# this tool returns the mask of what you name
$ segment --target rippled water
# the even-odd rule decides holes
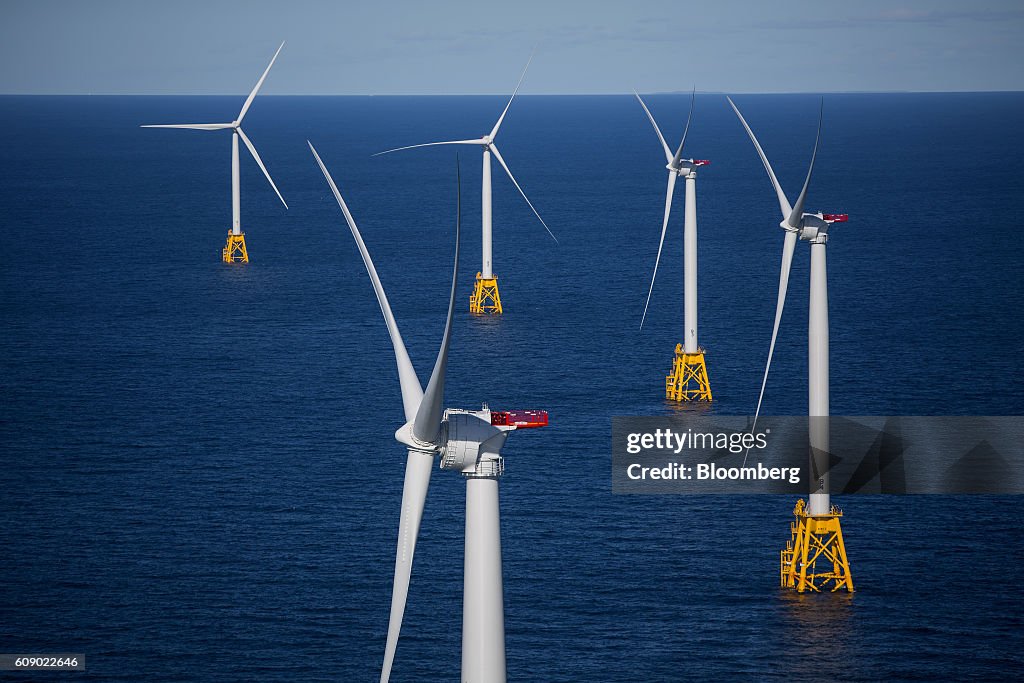
[[[364,268],[304,140],[315,143],[359,221],[421,377],[429,372],[442,330],[454,234],[454,155],[449,147],[371,159],[370,153],[394,146],[487,132],[504,102],[495,97],[259,98],[245,125],[292,209],[285,211],[250,160],[242,158],[243,222],[252,263],[230,268],[217,260],[230,217],[228,134],[137,129],[139,123],[218,121],[236,111],[239,98],[24,98],[0,97],[0,218],[0,447],[0,651],[83,651],[94,680],[374,680],[383,653],[404,454],[391,435],[403,420],[393,358]],[[1020,500],[1013,497],[847,497],[840,500],[857,594],[796,597],[777,588],[778,551],[787,538],[791,498],[627,497],[610,494],[610,415],[671,413],[660,396],[681,326],[681,197],[644,332],[637,331],[660,226],[665,175],[659,146],[639,106],[628,97],[522,97],[512,107],[497,141],[514,173],[560,240],[554,245],[495,166],[495,265],[507,314],[495,319],[471,318],[464,306],[479,262],[479,152],[462,151],[466,229],[446,405],[548,409],[551,427],[510,436],[501,493],[509,676],[522,681],[650,681],[737,678],[933,679],[1002,677],[1022,667]],[[836,226],[828,249],[834,414],[1020,414],[1022,404],[1020,235],[1012,214],[1024,187],[1024,94],[828,95],[823,140],[807,208],[850,213],[850,223]],[[781,235],[774,196],[752,147],[721,96],[699,96],[687,151],[713,162],[699,174],[701,329],[718,413],[752,412],[773,316]],[[460,658],[463,483],[449,472],[433,476],[393,681],[457,680]],[[794,95],[737,97],[791,196],[799,190],[813,143],[818,98]],[[807,253],[800,246],[765,407],[767,415],[806,411]],[[679,135],[689,98],[657,95],[648,101],[670,139]]]

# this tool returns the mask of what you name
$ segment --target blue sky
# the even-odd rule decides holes
[[[734,92],[767,92],[1024,90],[1024,4],[1018,0],[862,0],[858,2],[780,0],[757,2],[665,0],[568,0],[334,1],[301,0],[269,2],[94,0],[90,2],[0,0],[0,93],[191,94],[234,94],[247,92],[282,39],[288,42],[263,91],[268,94],[465,94],[508,93],[533,47],[536,54],[523,94],[625,93],[634,87],[643,92],[699,90]]]

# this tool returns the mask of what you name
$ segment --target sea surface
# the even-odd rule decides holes
[[[742,415],[754,412],[774,314],[782,234],[775,195],[752,145],[721,95],[698,95],[684,155],[712,160],[698,175],[700,323],[715,403],[682,409],[663,400],[664,378],[682,334],[682,182],[645,328],[638,330],[661,227],[666,175],[660,144],[634,97],[518,96],[496,138],[502,155],[559,241],[548,236],[496,164],[494,168],[494,264],[506,313],[500,317],[471,317],[467,302],[480,261],[480,150],[439,146],[372,158],[389,147],[488,133],[506,100],[495,97],[258,97],[243,124],[290,206],[286,211],[242,148],[242,221],[252,262],[229,267],[218,260],[230,222],[230,135],[226,132],[139,129],[140,124],[226,121],[236,116],[242,97],[0,97],[0,652],[81,652],[89,669],[67,681],[372,681],[378,674],[384,646],[405,453],[392,436],[403,420],[394,359],[377,302],[351,236],[305,141],[314,142],[362,228],[414,363],[426,382],[443,330],[454,243],[457,150],[462,168],[463,238],[446,406],[547,409],[550,427],[510,435],[500,492],[509,679],[555,683],[765,679],[900,680],[1007,679],[1024,672],[1024,535],[1020,497],[839,496],[856,594],[798,596],[778,589],[778,565],[795,501],[785,496],[621,496],[610,493],[610,417],[698,411]],[[1024,413],[1021,201],[1024,196],[1024,93],[825,95],[823,133],[806,208],[851,215],[832,229],[828,249],[832,413],[838,415],[1018,415]],[[458,681],[460,660],[464,482],[441,470],[432,479],[392,681]],[[814,143],[820,98],[814,95],[736,96],[792,200],[800,190]],[[799,244],[763,414],[806,412],[807,245]],[[682,131],[690,97],[654,94],[647,101],[673,147]]]

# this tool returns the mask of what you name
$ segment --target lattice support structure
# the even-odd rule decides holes
[[[780,587],[794,589],[799,593],[828,591],[835,592],[844,589],[851,593],[854,589],[840,523],[843,512],[833,505],[828,514],[811,516],[807,511],[804,501],[799,499],[794,509],[795,521],[791,523],[791,538],[780,554]]]
[[[480,314],[502,314],[502,307],[497,282],[496,275],[489,278],[483,278],[479,271],[476,276],[476,281],[473,293],[470,298],[470,312]]]
[[[704,355],[704,348],[698,348],[696,353],[685,353],[682,344],[677,344],[675,351],[675,356],[672,373],[666,376],[666,398],[675,401],[695,401],[699,400],[712,401],[712,395]]]
[[[249,263],[245,241],[244,233],[236,234],[229,232],[225,246],[222,251],[222,260],[226,263]]]

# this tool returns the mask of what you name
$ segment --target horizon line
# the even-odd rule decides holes
[[[975,94],[998,93],[1024,93],[1024,89],[946,90],[924,90],[902,89],[872,90],[852,89],[851,90],[753,91],[698,90],[695,94],[708,95],[792,95],[885,94]],[[226,97],[247,96],[247,92],[231,93],[126,93],[110,92],[88,93],[78,92],[50,93],[0,92],[0,97]],[[508,97],[508,92],[494,93],[318,93],[264,94],[260,97],[425,97]],[[561,93],[520,93],[516,97],[556,97],[633,96],[633,91],[621,92]],[[640,93],[644,95],[691,95],[692,90],[655,90]]]

